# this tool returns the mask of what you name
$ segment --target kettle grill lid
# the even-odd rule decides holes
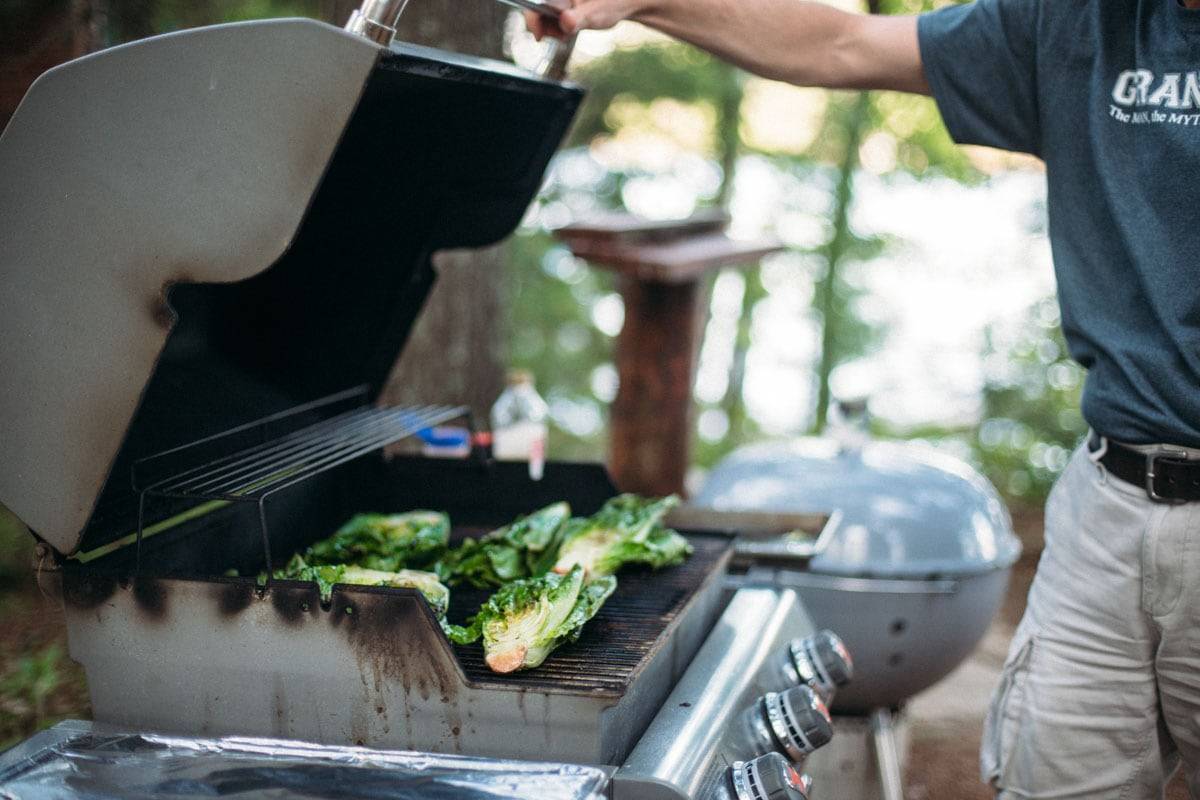
[[[0,373],[1,501],[60,553],[95,548],[137,528],[131,473],[137,460],[352,387],[365,385],[367,400],[376,399],[435,279],[430,257],[436,249],[489,245],[512,232],[525,211],[582,95],[575,87],[545,82],[507,65],[404,45],[385,50],[331,26],[307,20],[276,20],[216,26],[162,36],[94,54],[52,70],[34,84],[0,140]]]
[[[712,470],[694,503],[720,510],[786,512],[839,509],[844,518],[827,547],[810,562],[812,572],[847,576],[915,579],[970,575],[1008,567],[1018,559],[1022,546],[1012,531],[1008,512],[991,484],[962,460],[913,443],[872,441],[859,448],[841,449],[835,441],[808,437],[794,442],[758,444],[739,449]]]

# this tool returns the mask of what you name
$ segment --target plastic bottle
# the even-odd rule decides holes
[[[513,370],[508,377],[508,385],[491,408],[492,448],[494,458],[503,461],[529,461],[530,478],[537,481],[542,478],[546,456],[549,410],[546,403],[536,390],[531,372],[523,370]]]

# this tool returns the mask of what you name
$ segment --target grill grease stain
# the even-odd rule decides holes
[[[159,580],[145,577],[138,577],[133,581],[132,590],[135,602],[144,615],[154,621],[158,621],[164,618],[167,612],[167,589]]]
[[[517,696],[517,702],[523,723],[527,726],[529,721],[526,705],[526,696],[527,690],[523,687],[519,689]]]
[[[64,570],[64,603],[69,607],[82,610],[90,610],[98,607],[107,601],[118,589],[118,580],[115,575],[98,573],[88,574],[80,574],[71,570]]]
[[[330,624],[344,633],[357,660],[366,700],[361,706],[375,711],[379,724],[389,731],[388,699],[403,693],[404,738],[411,741],[414,710],[419,715],[440,714],[446,732],[462,727],[457,706],[459,679],[444,639],[422,596],[414,590],[373,587],[355,587],[351,589],[335,589],[329,614]],[[352,719],[352,723],[361,727],[353,733],[364,733],[369,720]],[[450,746],[460,752],[456,734]]]
[[[320,612],[320,596],[319,589],[315,583],[305,582],[297,585],[272,585],[269,592],[272,605],[282,622],[290,626],[296,626],[302,623],[306,615],[314,615]]]
[[[285,683],[281,676],[274,676],[274,694],[273,698],[274,718],[274,732],[276,736],[285,737],[288,732],[289,723],[287,712],[288,704]]]
[[[234,581],[217,583],[213,588],[218,604],[219,610],[222,616],[233,616],[246,609],[252,602],[254,595],[254,585],[251,581],[234,580]]]

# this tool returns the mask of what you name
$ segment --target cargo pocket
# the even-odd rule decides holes
[[[1021,625],[1018,629],[1004,666],[999,684],[992,697],[984,727],[980,756],[981,776],[984,782],[998,789],[1003,788],[1002,781],[1009,769],[1019,738],[1019,731],[1027,705],[1027,682],[1036,638]]]

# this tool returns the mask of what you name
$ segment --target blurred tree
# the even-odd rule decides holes
[[[1057,300],[1049,296],[1029,309],[1015,325],[989,329],[986,349],[982,419],[970,442],[982,469],[999,489],[1013,501],[1040,504],[1088,428],[1078,408],[1085,371],[1069,357],[1061,330]]]
[[[0,132],[4,127],[31,83],[42,73],[50,68],[103,46],[103,11],[94,0],[5,0],[0,6]]]
[[[434,257],[439,277],[395,369],[384,396],[388,402],[411,404],[444,402],[470,405],[480,423],[485,423],[490,407],[503,389],[505,375],[502,333],[508,308],[504,295],[506,266],[510,261],[506,244],[478,250],[443,252]],[[472,55],[504,59],[504,23],[510,11],[497,1],[464,3],[459,0],[414,0],[399,21],[397,39]]]
[[[752,154],[767,157],[778,170],[812,184],[828,186],[830,196],[823,243],[803,250],[816,258],[811,314],[820,328],[819,358],[815,369],[816,400],[812,415],[814,431],[823,429],[830,400],[830,376],[837,366],[868,351],[878,336],[855,313],[861,291],[840,275],[845,264],[867,262],[881,252],[887,242],[855,231],[850,218],[855,199],[855,180],[861,169],[859,151],[868,145],[887,156],[871,164],[872,171],[943,175],[962,180],[978,180],[979,174],[946,134],[932,100],[893,93],[828,92],[813,141],[798,151],[775,149],[746,134],[746,76],[705,53],[673,41],[657,40],[634,47],[620,47],[576,70],[575,77],[589,87],[589,96],[572,137],[572,145],[597,147],[620,139],[635,126],[644,126],[667,99],[700,110],[711,120],[709,134],[697,143],[683,143],[684,134],[659,123],[662,136],[675,135],[680,150],[688,146],[720,167],[721,180],[715,192],[698,198],[701,203],[726,204],[732,195],[739,158]],[[723,397],[708,406],[719,411],[726,427],[717,442],[699,442],[696,451],[701,464],[709,463],[757,433],[744,405],[745,379],[755,309],[768,294],[758,267],[740,271],[741,304]],[[640,172],[612,171],[598,205],[620,207],[626,204],[626,188],[642,179]],[[916,0],[870,0],[868,11],[884,13],[911,13],[929,8],[930,3]]]
[[[385,392],[386,401],[397,403],[464,402],[482,419],[503,387],[504,371],[500,331],[506,307],[502,294],[504,266],[509,262],[503,246],[473,251],[445,252],[436,256],[439,278]],[[287,16],[317,17],[342,25],[359,4],[358,0],[99,0],[105,3],[108,42],[114,44],[163,32],[216,23]],[[504,58],[503,35],[508,9],[497,2],[479,2],[465,6],[455,0],[422,0],[409,6],[399,23],[398,36],[401,40],[484,57]]]

